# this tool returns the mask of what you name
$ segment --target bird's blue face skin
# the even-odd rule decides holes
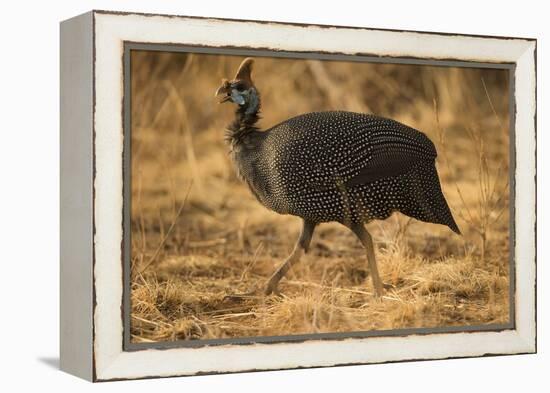
[[[258,108],[259,101],[256,89],[253,87],[242,91],[235,88],[231,88],[231,101],[241,106],[246,106],[245,114],[251,114],[255,112]]]
[[[241,92],[236,89],[232,89],[231,92],[231,100],[235,103],[242,106],[243,105],[244,105],[246,101],[244,97],[244,92]]]

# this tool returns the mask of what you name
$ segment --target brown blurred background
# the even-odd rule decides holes
[[[285,59],[257,57],[252,77],[263,98],[261,128],[266,129],[292,116],[319,110],[346,110],[387,116],[425,132],[435,144],[439,153],[437,165],[445,195],[464,237],[457,236],[445,227],[411,220],[397,213],[387,220],[368,224],[375,241],[382,279],[396,286],[380,300],[373,297],[363,248],[350,232],[337,224],[321,224],[313,239],[311,251],[280,283],[283,296],[241,301],[225,299],[225,295],[260,286],[291,250],[299,231],[298,218],[278,215],[263,208],[236,176],[223,139],[225,125],[232,120],[234,108],[231,104],[218,105],[213,95],[222,78],[232,78],[243,57],[161,52],[131,51],[131,71],[132,308],[131,329],[133,342],[187,339],[238,337],[421,327],[476,325],[509,321],[509,75],[507,70]]]

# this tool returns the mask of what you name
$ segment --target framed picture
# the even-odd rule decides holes
[[[93,11],[61,23],[61,369],[94,381],[497,355],[536,352],[536,158],[536,41],[532,39],[467,35]]]

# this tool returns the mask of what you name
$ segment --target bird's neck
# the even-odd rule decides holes
[[[232,147],[239,144],[245,143],[249,136],[260,130],[256,125],[260,118],[260,111],[261,103],[259,95],[256,91],[245,104],[238,107],[235,113],[235,119],[228,125],[226,133],[226,140]]]

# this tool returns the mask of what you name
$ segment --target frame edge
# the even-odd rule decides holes
[[[89,381],[94,380],[93,363],[93,277],[92,273],[93,253],[93,155],[92,135],[93,127],[93,12],[88,12],[60,23],[60,334],[60,369],[66,372]]]

